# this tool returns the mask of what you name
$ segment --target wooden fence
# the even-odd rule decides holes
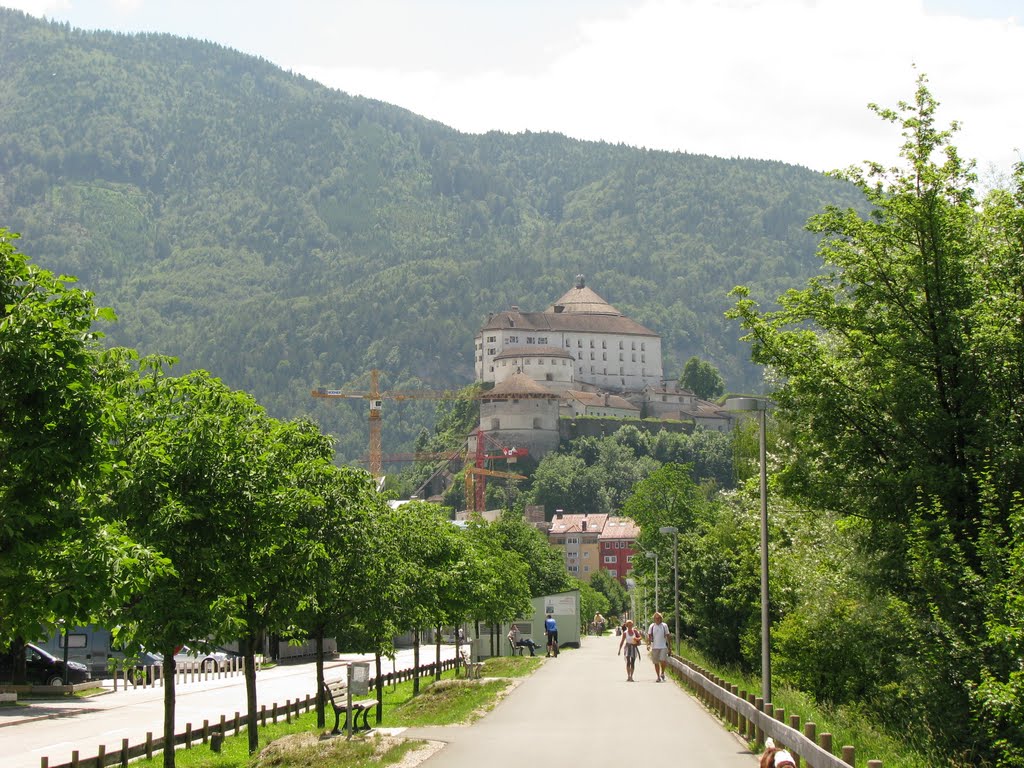
[[[120,766],[126,768],[131,760],[143,757],[150,758],[165,748],[163,736],[154,738],[152,732],[148,732],[145,741],[131,746],[128,739],[122,739],[120,749],[107,753],[105,745],[99,745],[96,756],[81,758],[78,750],[73,750],[70,763],[51,764],[48,757],[41,757],[41,768],[104,768],[108,766]],[[202,726],[197,728],[190,723],[186,725],[184,732],[174,735],[174,746],[189,749],[196,743],[207,744],[215,733],[224,736],[241,733],[247,724],[240,712],[235,712],[231,718],[221,714],[219,721],[211,725],[210,720],[204,720]],[[283,705],[275,703],[268,709],[266,705],[261,706],[258,716],[260,726],[265,726],[267,722],[276,723],[283,717],[288,723],[292,717],[316,708],[316,696],[307,694],[304,698],[290,699]],[[457,668],[460,661],[456,658],[419,666],[419,677],[435,676],[448,669]],[[380,686],[393,684],[412,679],[416,673],[416,668],[409,668],[380,675]],[[373,687],[377,686],[377,677],[372,677],[368,683]]]
[[[761,744],[770,736],[778,746],[783,746],[794,755],[798,768],[803,764],[812,768],[848,768],[855,765],[855,750],[853,746],[842,746],[840,757],[834,754],[831,733],[817,734],[815,722],[807,722],[801,727],[799,715],[791,714],[787,722],[786,712],[761,698],[725,681],[674,654],[668,662],[701,702],[747,740]],[[867,768],[883,768],[882,760],[868,760]]]

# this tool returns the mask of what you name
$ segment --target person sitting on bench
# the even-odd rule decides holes
[[[522,638],[518,626],[513,623],[507,636],[511,644],[515,647],[524,648],[528,648],[531,656],[535,655],[536,645],[532,639],[528,638]]]

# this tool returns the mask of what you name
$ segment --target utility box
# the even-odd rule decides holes
[[[348,665],[348,687],[351,692],[352,696],[367,696],[369,688],[369,663],[365,662],[353,662]]]

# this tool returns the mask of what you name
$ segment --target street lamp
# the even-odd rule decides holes
[[[654,560],[655,568],[655,612],[660,612],[659,603],[659,586],[658,563],[658,553],[655,551],[645,551],[645,557]]]
[[[748,412],[757,412],[759,416],[759,453],[760,475],[760,534],[761,598],[762,660],[762,697],[765,702],[771,702],[770,622],[769,613],[769,581],[768,534],[766,455],[766,416],[768,401],[760,398],[738,397],[725,400],[725,409],[729,411]]]
[[[674,526],[663,526],[658,529],[660,533],[673,535],[673,563],[674,585],[674,644],[678,649],[679,637],[679,595],[678,572],[678,528]]]

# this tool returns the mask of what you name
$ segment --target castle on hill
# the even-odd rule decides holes
[[[728,430],[729,416],[715,405],[663,379],[661,336],[626,316],[586,285],[583,275],[577,275],[575,286],[542,312],[524,312],[514,305],[509,310],[490,314],[475,338],[475,367],[477,380],[495,385],[481,399],[479,430],[505,446],[527,447],[532,457],[539,458],[558,447],[560,439],[559,416],[575,417],[586,416],[614,419],[650,417],[663,420],[682,421],[705,428]],[[475,435],[470,440],[470,450],[475,450]]]

